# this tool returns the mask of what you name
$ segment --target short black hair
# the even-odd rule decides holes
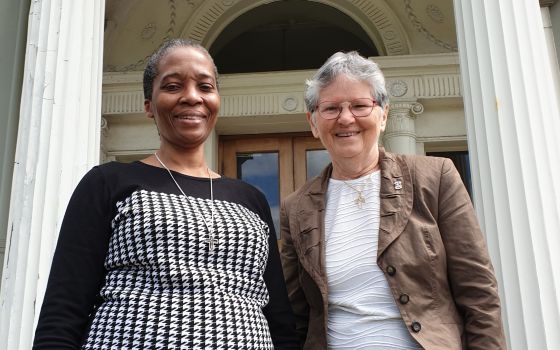
[[[151,100],[153,91],[153,83],[158,74],[158,66],[162,58],[166,56],[172,49],[180,47],[192,47],[198,49],[206,55],[212,63],[217,85],[218,75],[218,71],[213,59],[207,50],[201,45],[189,39],[179,38],[171,39],[163,43],[149,58],[143,74],[143,84],[144,98],[147,100]]]

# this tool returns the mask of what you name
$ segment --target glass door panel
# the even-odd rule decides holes
[[[253,185],[263,192],[269,204],[277,236],[279,238],[279,208],[282,199],[293,191],[293,159],[291,138],[266,137],[261,138],[227,139],[220,142],[220,153],[222,157],[221,163],[222,165],[221,172],[228,177],[241,179]]]
[[[328,154],[319,140],[309,136],[283,134],[283,135],[259,137],[255,136],[221,137],[219,147],[219,151],[221,162],[220,170],[224,176],[241,179],[253,185],[264,193],[270,207],[277,235],[279,234],[279,208],[282,200],[288,195],[301,186],[309,179],[319,174],[330,161]]]
[[[294,159],[294,190],[305,184],[305,182],[315,176],[320,174],[323,169],[329,164],[330,158],[322,143],[317,139],[311,136],[306,137],[296,137],[293,139]]]
[[[279,218],[280,196],[280,182],[279,159],[278,152],[270,152],[266,153],[237,153],[236,157],[237,161],[237,178],[242,180],[254,186],[264,193],[270,207],[277,236],[279,235]]]
[[[306,169],[307,167],[306,178],[307,180],[312,178],[320,174],[323,170],[331,161],[330,157],[327,151],[323,149],[324,150],[306,150]]]

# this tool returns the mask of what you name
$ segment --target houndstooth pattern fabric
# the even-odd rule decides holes
[[[268,227],[257,214],[238,204],[214,199],[215,238],[219,241],[214,250],[209,252],[207,240],[210,234],[200,215],[201,212],[211,224],[210,200],[190,197],[190,202],[182,196],[139,190],[117,204],[117,213],[112,222],[113,231],[105,264],[108,272],[101,293],[103,302],[96,311],[83,349],[273,349],[268,326],[261,309],[268,303],[268,293],[262,277],[268,257]]]

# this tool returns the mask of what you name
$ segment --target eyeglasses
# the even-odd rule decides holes
[[[349,101],[343,102],[338,102],[326,101],[322,102],[317,105],[316,110],[320,116],[324,119],[330,120],[338,118],[343,109],[344,104],[348,105],[349,111],[356,117],[366,117],[370,115],[374,107],[378,105],[376,100],[368,98],[360,98]]]

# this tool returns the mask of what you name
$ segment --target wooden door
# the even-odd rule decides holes
[[[301,134],[289,135],[283,134],[281,135],[249,136],[232,136],[220,138],[219,146],[221,173],[228,177],[241,179],[257,187],[265,194],[270,206],[277,234],[279,230],[279,210],[281,201],[288,195],[305,183],[308,178],[316,175],[328,163],[329,159],[320,141],[307,134]]]

